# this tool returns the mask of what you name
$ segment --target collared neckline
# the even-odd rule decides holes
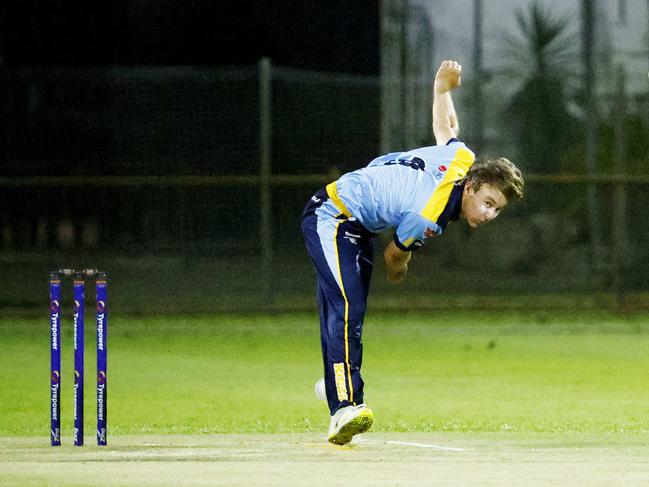
[[[437,224],[443,229],[445,229],[449,222],[459,220],[461,212],[463,193],[464,191],[465,181],[460,181],[455,183],[443,212],[438,219]]]

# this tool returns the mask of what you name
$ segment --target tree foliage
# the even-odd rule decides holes
[[[577,135],[578,124],[569,111],[569,96],[577,78],[576,65],[578,43],[575,34],[569,31],[570,19],[558,16],[538,2],[534,2],[525,10],[519,10],[516,14],[518,32],[505,34],[500,53],[507,61],[502,72],[505,77],[517,84],[517,88],[508,103],[505,117],[517,139],[522,167],[533,172],[557,172],[560,168],[559,155],[573,143]]]

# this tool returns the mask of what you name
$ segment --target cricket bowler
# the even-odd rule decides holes
[[[394,236],[384,251],[387,280],[396,283],[402,281],[406,275],[413,251],[422,246],[427,240],[441,235],[452,220],[465,219],[470,228],[475,229],[495,219],[508,204],[523,197],[523,180],[521,172],[505,157],[475,162],[475,154],[458,138],[459,126],[451,94],[461,83],[461,67],[458,62],[448,60],[441,63],[434,80],[432,115],[433,134],[438,145],[391,153],[372,160],[368,166],[345,174],[316,193],[305,206],[302,219],[302,229],[307,249],[317,273],[317,293],[320,321],[325,390],[331,417],[327,441],[340,445],[350,442],[353,436],[367,431],[374,421],[373,412],[364,402],[362,373],[362,331],[373,264],[373,241],[377,233],[394,228]]]

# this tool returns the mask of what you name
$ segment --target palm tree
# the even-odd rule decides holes
[[[508,60],[502,72],[509,80],[517,83],[517,88],[507,106],[507,119],[516,135],[523,167],[534,172],[556,172],[559,168],[559,155],[575,140],[577,124],[568,109],[568,92],[573,89],[578,74],[575,69],[579,46],[576,34],[569,31],[569,19],[557,16],[538,2],[533,2],[527,11],[520,10],[515,14],[519,33],[504,35],[501,51],[502,58]]]

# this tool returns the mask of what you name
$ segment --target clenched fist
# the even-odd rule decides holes
[[[436,74],[434,84],[434,91],[438,94],[443,94],[461,85],[461,73],[462,67],[458,62],[450,60],[444,60],[441,64]]]

